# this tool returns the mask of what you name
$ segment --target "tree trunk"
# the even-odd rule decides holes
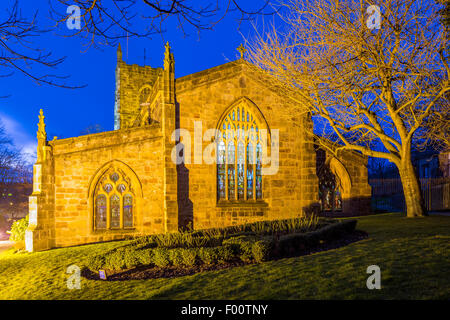
[[[404,195],[407,211],[407,217],[422,217],[427,215],[423,200],[422,192],[421,191],[420,182],[416,174],[416,172],[412,163],[410,154],[402,159],[399,167],[399,171],[403,189]]]

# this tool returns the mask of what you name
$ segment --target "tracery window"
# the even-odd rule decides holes
[[[217,194],[218,200],[255,200],[262,199],[262,149],[260,131],[261,127],[256,118],[244,103],[233,108],[226,116],[220,125],[220,135],[217,141]]]
[[[99,180],[95,188],[94,197],[94,230],[100,230],[115,229],[132,228],[134,223],[133,218],[134,213],[135,199],[134,193],[130,179],[120,169],[110,168]]]
[[[328,165],[323,165],[319,172],[318,176],[319,180],[319,197],[321,201],[321,207],[322,211],[332,211],[330,212],[338,211],[342,211],[342,198],[340,190],[340,184],[337,178],[332,172]]]

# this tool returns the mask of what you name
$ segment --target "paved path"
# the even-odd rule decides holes
[[[9,249],[9,248],[13,247],[13,242],[9,241],[5,240],[7,241],[0,241],[0,253]]]

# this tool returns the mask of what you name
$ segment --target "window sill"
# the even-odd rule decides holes
[[[268,207],[268,203],[263,200],[219,200],[216,205],[218,207]]]
[[[125,234],[132,233],[136,232],[136,228],[132,227],[134,228],[113,229],[101,229],[93,230],[92,234],[96,235],[121,234]]]

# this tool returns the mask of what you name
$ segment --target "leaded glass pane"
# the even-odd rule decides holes
[[[262,197],[262,166],[261,162],[262,156],[262,151],[261,144],[258,143],[256,149],[256,170],[255,174],[256,178],[256,199],[261,199]]]
[[[253,152],[253,148],[251,143],[250,142],[247,146],[247,199],[253,199]]]
[[[124,227],[133,227],[133,197],[130,195],[125,195],[123,199],[123,205],[124,223]]]
[[[97,195],[95,207],[96,205],[95,214],[95,229],[106,229],[107,217],[107,200],[105,195],[99,194],[101,195]]]
[[[111,184],[108,183],[104,185],[103,188],[105,192],[110,193],[112,191],[113,187]]]
[[[328,165],[323,165],[320,169],[318,174],[319,182],[319,197],[321,201],[322,211],[338,211],[342,210],[342,199],[341,194],[336,182],[336,176],[332,173]]]
[[[226,193],[225,183],[225,179],[226,171],[225,173],[226,163],[225,159],[226,155],[225,145],[223,141],[221,141],[218,146],[218,163],[217,161],[218,179],[217,185],[218,191],[218,198],[220,199],[224,199],[226,198],[225,191]]]
[[[117,186],[117,190],[121,193],[122,193],[126,190],[126,186],[124,184],[120,184]]]
[[[120,199],[118,195],[114,194],[110,199],[111,222],[111,228],[120,228]]]
[[[245,188],[244,183],[244,175],[245,155],[245,151],[244,144],[240,141],[238,145],[237,164],[237,168],[238,172],[237,173],[238,199],[240,200],[244,199],[244,192]]]
[[[110,179],[115,183],[119,180],[119,176],[115,171],[112,175],[111,173]]]
[[[235,147],[233,142],[228,143],[228,162],[227,160],[228,166],[228,199],[233,200],[235,199]]]

